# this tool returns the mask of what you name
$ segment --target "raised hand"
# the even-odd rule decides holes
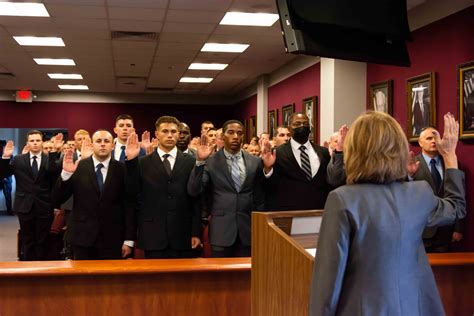
[[[150,132],[148,131],[144,131],[141,136],[141,146],[145,151],[149,151],[148,150],[150,146],[151,148],[152,144],[150,140]]]
[[[437,149],[440,155],[442,155],[446,168],[458,168],[456,150],[458,140],[459,130],[459,123],[457,122],[452,114],[448,112],[448,113],[444,115],[444,131],[442,139],[437,131],[433,131],[434,137],[435,135]]]
[[[12,140],[9,140],[6,144],[4,148],[3,155],[1,156],[7,159],[11,158],[12,154],[13,156],[14,148],[14,144]]]
[[[85,137],[82,143],[81,152],[81,159],[85,159],[89,157],[93,154],[93,147],[91,139],[89,137]]]
[[[131,160],[135,158],[139,155],[140,149],[140,145],[138,140],[138,136],[135,132],[131,133],[127,140],[126,148],[125,152],[127,159],[127,160]]]
[[[72,149],[67,149],[63,157],[63,170],[70,173],[74,173],[76,171],[79,161],[78,159],[75,163],[73,158],[74,152]]]
[[[268,140],[264,140],[262,144],[262,152],[261,156],[263,163],[264,168],[266,173],[270,172],[276,160],[276,150],[272,150],[270,142]]]
[[[207,159],[215,150],[215,145],[210,144],[208,136],[203,134],[200,139],[200,143],[197,147],[197,152],[196,157],[198,161],[203,161]]]
[[[410,151],[409,154],[407,166],[407,173],[409,177],[414,177],[415,173],[418,171],[420,163],[419,161],[416,161],[413,151]]]
[[[348,132],[348,128],[347,125],[342,125],[339,130],[338,132],[337,139],[337,144],[335,150],[338,151],[343,151],[344,147],[344,142]]]
[[[22,154],[25,154],[29,152],[30,151],[29,146],[29,144],[27,144],[23,147],[22,152]]]
[[[61,151],[61,149],[64,144],[63,135],[62,133],[58,133],[58,134],[53,137],[52,137],[51,141],[53,142],[54,151],[57,152]]]

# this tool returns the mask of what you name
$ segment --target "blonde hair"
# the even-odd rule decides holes
[[[84,135],[89,136],[89,132],[88,131],[83,129],[80,129],[76,131],[74,135],[74,136],[79,135]]]
[[[344,145],[344,160],[348,184],[363,183],[389,183],[405,179],[407,174],[408,144],[406,137],[401,127],[395,119],[386,113],[376,112],[371,111],[358,117],[349,131],[346,137]]]

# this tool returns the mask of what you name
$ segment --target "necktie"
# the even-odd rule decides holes
[[[125,162],[126,155],[125,154],[125,150],[126,146],[121,146],[121,153],[119,159],[120,162]]]
[[[101,170],[104,166],[102,163],[99,163],[96,168],[96,177],[99,189],[99,190],[102,194],[104,187],[104,183],[103,176]]]
[[[300,154],[301,162],[301,167],[304,173],[306,174],[306,178],[309,180],[313,179],[312,178],[311,166],[310,164],[309,157],[305,150],[306,150],[306,147],[304,146],[300,146],[300,148],[299,148],[301,152]]]
[[[36,180],[36,178],[38,174],[38,167],[37,156],[33,156],[32,169],[33,176]]]
[[[232,162],[231,167],[231,177],[234,183],[236,191],[239,192],[241,188],[241,182],[240,171],[238,163],[238,158],[240,157],[234,156],[231,157]]]
[[[167,171],[168,176],[170,176],[172,171],[170,161],[169,163],[168,157],[171,155],[167,154],[164,154],[163,157],[163,165],[165,169],[166,173]]]
[[[439,172],[436,167],[436,161],[435,159],[431,159],[430,162],[431,175],[434,183],[435,185],[436,192],[439,192],[440,188],[442,182],[440,173]]]

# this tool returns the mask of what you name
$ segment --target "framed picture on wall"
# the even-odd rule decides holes
[[[319,125],[318,115],[318,111],[317,96],[313,96],[313,97],[306,98],[302,100],[302,104],[303,112],[304,113],[308,116],[310,124],[311,133],[310,135],[310,139],[314,141],[312,142],[318,143],[318,138],[319,134],[317,129]]]
[[[457,66],[458,92],[459,115],[460,129],[460,138],[463,139],[474,138],[474,60]]]
[[[392,95],[393,80],[389,80],[381,82],[375,83],[370,85],[369,97],[369,109],[379,112],[383,112],[388,114],[393,115],[393,93]]]
[[[435,127],[436,123],[436,91],[435,72],[429,73],[407,79],[407,90],[408,122],[407,127],[408,125],[407,136],[410,141],[417,141],[422,129],[429,126]]]
[[[282,125],[286,127],[290,126],[289,125],[289,122],[290,116],[294,113],[295,109],[295,105],[294,103],[282,107]]]
[[[249,119],[249,133],[248,142],[250,142],[252,138],[257,136],[256,121],[256,116],[251,116]]]
[[[273,109],[275,110],[268,111],[267,124],[267,132],[269,133],[270,137],[271,140],[275,135],[274,136],[278,123],[277,125],[278,119],[278,109]]]

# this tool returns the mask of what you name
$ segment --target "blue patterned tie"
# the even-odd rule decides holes
[[[99,163],[96,168],[96,177],[99,189],[99,190],[102,194],[104,187],[104,183],[103,176],[101,170],[104,166],[102,163]]]
[[[240,171],[238,163],[238,156],[232,156],[231,158],[232,162],[231,169],[231,176],[235,186],[236,191],[239,192],[241,188],[241,184]]]
[[[120,162],[125,162],[125,158],[126,158],[125,152],[126,146],[121,146],[121,153],[119,159]]]

